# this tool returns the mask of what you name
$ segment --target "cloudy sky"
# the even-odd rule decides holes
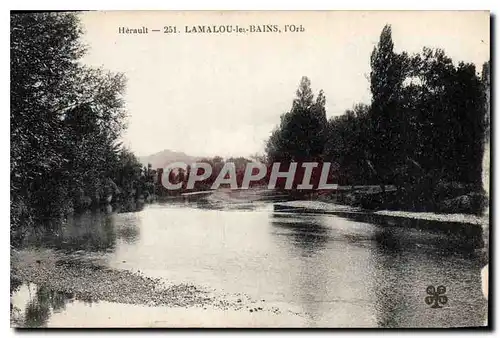
[[[370,55],[385,23],[391,24],[396,51],[420,52],[424,46],[443,48],[454,61],[474,62],[478,67],[489,58],[489,14],[485,12],[256,12],[243,13],[224,12],[90,12],[81,15],[86,33],[84,39],[90,48],[85,63],[124,73],[128,79],[126,98],[128,114],[128,129],[124,134],[124,141],[138,156],[147,155],[166,149],[183,152],[197,156],[214,156],[246,155],[263,151],[265,141],[283,113],[289,110],[301,77],[309,76],[315,94],[322,88],[327,96],[327,116],[339,115],[359,102],[370,103],[368,75]],[[306,29],[303,33],[202,34],[185,34],[185,25],[237,25],[245,27],[251,24],[301,25]],[[118,33],[119,27],[137,28],[148,27],[150,33],[145,35],[126,35]],[[167,25],[174,25],[182,32],[177,34],[152,33],[151,29],[161,29]]]

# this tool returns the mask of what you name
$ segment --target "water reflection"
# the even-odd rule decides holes
[[[28,247],[33,246],[47,247],[66,252],[74,252],[78,251],[93,252],[111,252],[115,250],[117,239],[122,239],[127,243],[132,244],[139,238],[140,232],[140,218],[137,213],[138,208],[141,204],[134,203],[114,209],[110,206],[96,210],[88,211],[78,214],[69,215],[64,222],[56,223],[52,224],[50,228],[35,229],[35,231],[27,235],[22,246]],[[131,208],[137,212],[125,212]]]
[[[271,225],[278,228],[288,235],[291,235],[292,239],[291,243],[299,248],[303,256],[311,256],[323,248],[328,239],[328,230],[322,222],[322,217],[301,216],[296,214],[287,214],[273,213],[271,216]]]
[[[368,215],[341,218],[329,215],[305,215],[292,212],[273,212],[270,218],[272,225],[277,229],[276,236],[291,236],[289,252],[291,261],[295,251],[302,253],[298,271],[291,272],[290,282],[294,284],[302,307],[310,316],[310,326],[334,326],[425,327],[463,326],[466,321],[470,325],[480,325],[486,313],[486,302],[481,295],[479,271],[481,264],[476,249],[477,239],[468,237],[461,232],[453,233],[442,230],[441,225],[428,221],[411,223],[379,218],[375,221]],[[448,291],[449,304],[438,312],[425,304],[426,288],[430,285],[445,285]],[[465,321],[461,318],[466,312],[469,317]],[[343,311],[351,316],[343,317]]]
[[[116,244],[116,234],[113,215],[97,211],[95,212],[87,212],[81,215],[75,216],[71,216],[66,223],[61,226],[57,235],[53,237],[52,244],[55,248],[67,251],[72,251],[83,250],[92,252],[95,251],[109,251],[113,250]]]
[[[441,222],[422,219],[418,219],[407,217],[390,216],[366,212],[355,213],[349,212],[335,212],[337,216],[343,217],[361,222],[376,224],[382,227],[393,227],[420,230],[422,234],[428,232],[440,235],[433,236],[442,243],[432,243],[440,246],[444,244],[448,248],[458,248],[462,250],[468,250],[480,248],[484,246],[482,227],[465,223],[455,222]],[[445,234],[444,238],[441,234]]]
[[[474,250],[479,244],[476,228],[453,224],[436,224],[429,221],[404,220],[372,214],[320,215],[279,211],[261,201],[234,203],[211,198],[189,198],[149,206],[138,212],[115,212],[108,210],[87,213],[71,218],[54,233],[39,240],[42,245],[73,252],[74,256],[98,256],[108,267],[142,272],[177,283],[188,282],[234,293],[241,293],[298,310],[305,315],[308,326],[336,327],[412,327],[481,325],[487,306],[481,294],[479,271],[481,265]],[[64,310],[77,296],[55,293],[32,286],[30,290],[13,283],[14,299],[25,297],[12,303],[22,312],[22,321],[28,326],[45,326],[51,313]],[[425,291],[428,285],[446,285],[449,304],[442,309],[432,309],[424,303]],[[100,310],[91,309],[93,314],[100,315]],[[63,322],[67,309],[58,319]]]
[[[289,281],[294,294],[294,300],[299,302],[308,319],[308,326],[315,327],[373,327],[369,293],[365,280],[370,269],[368,265],[366,245],[367,237],[371,231],[370,227],[365,227],[361,229],[342,219],[325,215],[303,215],[291,213],[275,212],[271,214],[270,221],[275,230],[274,234],[281,237],[289,236],[292,240],[286,238],[282,241],[288,248],[289,257],[287,261],[290,277]],[[289,263],[294,261],[298,261],[293,266]]]
[[[312,216],[302,217],[297,215],[282,213],[272,213],[270,216],[270,225],[275,228],[275,234],[291,237],[291,240],[285,240],[284,243],[290,243],[289,254],[292,257],[301,257],[296,267],[296,271],[290,271],[290,283],[294,284],[292,288],[301,305],[303,312],[308,315],[308,326],[316,326],[324,311],[323,307],[325,300],[324,296],[328,294],[327,289],[328,267],[328,263],[323,261],[321,253],[329,239],[328,229],[324,224],[322,216],[310,217]]]
[[[398,327],[404,318],[402,316],[408,303],[406,299],[408,295],[408,290],[405,279],[408,272],[406,267],[407,263],[403,254],[403,244],[396,235],[394,228],[381,228],[376,231],[374,238],[374,245],[372,261],[374,265],[372,283],[375,295],[375,307],[378,327]]]
[[[374,267],[374,273],[371,279],[373,292],[375,297],[375,304],[377,323],[379,327],[448,327],[479,325],[486,312],[486,303],[478,289],[480,264],[473,251],[468,251],[462,247],[448,248],[444,250],[435,244],[445,241],[428,240],[433,238],[429,233],[418,236],[411,236],[412,232],[402,228],[382,228],[378,229],[374,238],[375,242],[372,252],[371,263]],[[430,285],[437,286],[442,285],[446,287],[449,303],[441,309],[433,309],[425,303],[426,289]]]
[[[116,214],[114,218],[115,222],[116,234],[117,238],[122,240],[128,244],[132,244],[136,243],[139,239],[140,235],[140,231],[141,219],[137,214],[133,213],[126,213],[128,214],[117,215]]]
[[[77,300],[89,305],[94,302],[87,297],[80,297],[74,294],[65,292],[59,292],[51,290],[46,287],[31,283],[20,285],[13,299],[11,297],[11,320],[14,326],[28,328],[45,327],[47,324],[52,314],[61,312],[65,310],[67,304]],[[25,304],[23,309],[23,303]]]

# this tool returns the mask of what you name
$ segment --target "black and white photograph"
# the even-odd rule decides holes
[[[330,328],[334,329],[465,328],[491,328],[490,287],[490,204],[491,78],[490,33],[492,22],[490,11],[10,11],[10,326],[15,329],[52,328]]]

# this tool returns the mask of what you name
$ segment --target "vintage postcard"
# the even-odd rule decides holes
[[[488,327],[490,124],[490,12],[484,11],[86,11],[78,12],[10,12],[10,155],[10,323],[15,328],[189,327],[288,328],[442,328]]]

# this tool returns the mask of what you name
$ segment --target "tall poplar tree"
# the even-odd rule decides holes
[[[371,150],[371,159],[374,164],[380,179],[386,181],[390,180],[392,169],[399,160],[398,153],[401,148],[401,138],[398,118],[400,118],[399,113],[400,106],[399,105],[402,86],[404,80],[403,67],[403,63],[400,56],[394,52],[394,46],[392,38],[391,25],[386,25],[382,30],[378,44],[374,49],[371,56],[371,62],[370,85],[372,95],[371,110],[371,123],[372,125],[370,138]]]

